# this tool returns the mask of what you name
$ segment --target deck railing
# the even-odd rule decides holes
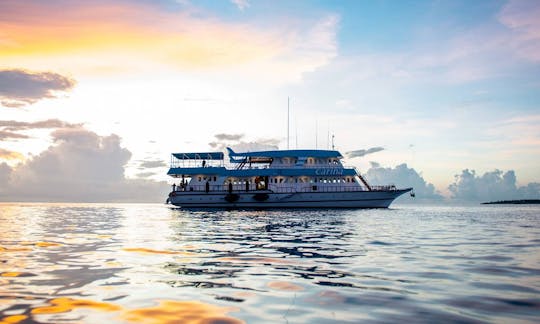
[[[346,192],[369,191],[367,188],[355,186],[336,186],[314,185],[301,187],[279,186],[275,186],[269,185],[268,190],[277,193],[303,193],[310,192],[314,193],[317,192]],[[239,185],[232,185],[232,188],[227,185],[211,185],[197,185],[175,186],[175,191],[212,192],[254,192],[261,191],[261,189],[256,189],[255,184],[250,184],[247,189],[245,184]],[[371,186],[372,191],[394,191],[398,189],[393,185],[388,185],[386,186]]]

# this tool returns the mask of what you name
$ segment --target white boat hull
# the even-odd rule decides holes
[[[386,208],[399,196],[411,190],[411,188],[397,190],[369,191],[333,192],[281,193],[276,193],[269,191],[235,191],[231,193],[225,192],[176,191],[169,194],[169,202],[174,205],[184,208],[212,208],[235,209],[256,209],[279,208]]]

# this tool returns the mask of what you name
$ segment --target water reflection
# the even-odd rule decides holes
[[[391,322],[404,320],[418,322],[503,322],[513,320],[532,322],[540,316],[540,239],[540,209],[518,209],[519,214],[508,214],[507,210],[488,208],[416,208],[389,210],[255,211],[195,212],[172,209],[162,205],[102,205],[0,204],[0,323],[119,322],[173,323],[178,321],[235,323],[242,322]]]

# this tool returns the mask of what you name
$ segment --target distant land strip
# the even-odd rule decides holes
[[[486,202],[481,203],[483,204],[540,204],[540,199],[528,199],[524,200],[506,200],[502,201]]]

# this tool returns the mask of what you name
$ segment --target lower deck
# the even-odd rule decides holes
[[[185,208],[219,208],[234,209],[253,208],[257,209],[274,208],[386,208],[391,204],[394,199],[411,190],[411,188],[397,190],[357,191],[343,191],[339,192],[335,191],[317,192],[281,192],[277,193],[270,190],[252,191],[212,191],[208,192],[192,191],[175,191],[170,193],[168,200],[171,204]]]

